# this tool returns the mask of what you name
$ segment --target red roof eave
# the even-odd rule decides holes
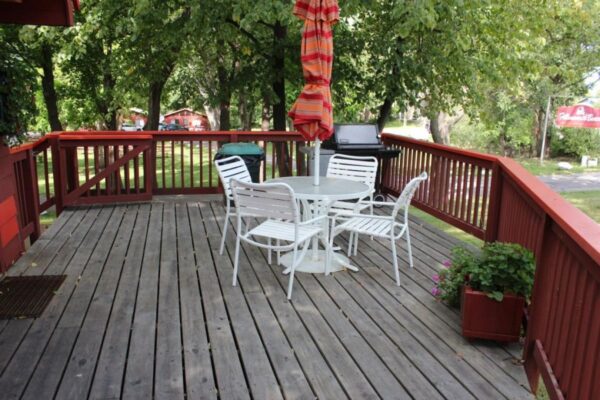
[[[22,0],[18,2],[9,0],[0,0],[0,23],[5,24],[38,25],[67,26],[72,26],[74,23],[73,13],[80,8],[79,0]]]

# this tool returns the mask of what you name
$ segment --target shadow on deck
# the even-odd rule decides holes
[[[268,266],[265,253],[248,246],[242,252],[238,287],[231,287],[234,234],[230,232],[227,250],[222,257],[218,252],[224,210],[218,201],[191,202],[163,202],[66,210],[10,271],[9,275],[67,274],[66,280],[40,319],[0,321],[0,389],[4,398],[60,398],[81,399],[136,398],[145,399],[222,398],[287,399],[308,398],[363,398],[470,399],[531,398],[523,369],[518,362],[521,350],[518,345],[502,346],[488,342],[468,342],[460,336],[459,313],[438,302],[431,296],[432,277],[457,241],[414,219],[411,225],[415,268],[409,270],[403,244],[398,247],[403,285],[395,287],[389,249],[379,241],[362,238],[358,256],[352,259],[361,271],[354,273],[343,271],[328,277],[298,273],[291,303],[284,298],[287,279],[277,265]]]

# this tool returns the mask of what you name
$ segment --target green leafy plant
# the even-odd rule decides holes
[[[444,263],[444,267],[434,279],[436,285],[431,292],[437,297],[453,306],[459,305],[461,287],[467,283],[474,290],[485,292],[487,296],[497,301],[502,301],[505,293],[511,293],[529,298],[533,284],[535,265],[533,254],[528,250],[517,244],[495,242],[485,244],[479,254],[460,247],[453,248],[451,261]]]

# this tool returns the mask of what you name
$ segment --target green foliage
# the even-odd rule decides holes
[[[600,155],[600,132],[595,129],[584,129],[566,128],[555,132],[555,133],[552,139],[551,150],[553,156],[567,156],[580,158],[583,155],[587,155],[596,156]]]
[[[475,290],[485,292],[487,296],[501,302],[505,293],[511,293],[529,298],[533,284],[535,269],[535,263],[533,255],[530,251],[517,244],[495,242],[484,244],[481,253],[475,253],[460,247],[453,249],[451,262],[440,272],[437,286],[433,292],[443,300],[454,306],[458,305],[461,287],[467,284]]]
[[[36,70],[29,62],[20,45],[17,28],[9,26],[0,26],[0,102],[2,102],[5,113],[0,120],[0,136],[18,136],[27,131],[37,112],[35,104],[35,92],[38,86]]]

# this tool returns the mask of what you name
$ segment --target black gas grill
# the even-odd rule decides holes
[[[380,140],[378,127],[374,124],[336,124],[334,127],[334,133],[328,141],[323,142],[322,147],[328,149],[335,150],[336,153],[360,156],[374,156],[383,159],[388,159],[398,157],[400,150],[385,148],[384,144]]]
[[[322,147],[326,149],[335,150],[335,153],[358,156],[373,156],[377,157],[381,166],[377,179],[378,193],[382,177],[385,176],[385,172],[390,159],[396,158],[400,155],[400,150],[388,148],[385,147],[380,138],[377,124],[334,124],[334,134],[327,140],[323,142]]]

